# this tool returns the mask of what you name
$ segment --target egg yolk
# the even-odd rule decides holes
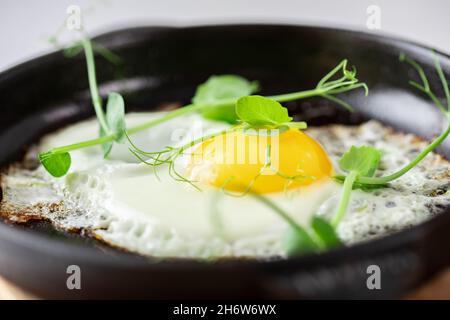
[[[289,129],[282,133],[274,135],[251,135],[240,130],[217,136],[202,143],[193,151],[187,170],[189,178],[195,181],[232,191],[243,192],[250,191],[260,193],[280,192],[285,190],[309,185],[332,175],[333,167],[326,153],[319,144],[305,133],[297,129]]]

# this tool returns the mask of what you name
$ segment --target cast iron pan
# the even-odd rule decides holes
[[[399,52],[404,52],[424,65],[427,72],[434,74],[429,48],[396,39],[350,31],[324,28],[278,25],[223,25],[187,28],[145,27],[121,30],[103,35],[95,39],[119,54],[125,62],[120,69],[97,57],[98,75],[102,93],[114,90],[124,94],[128,110],[149,110],[161,104],[173,102],[188,103],[197,85],[213,74],[238,74],[261,82],[263,94],[276,94],[313,87],[322,76],[343,58],[348,58],[358,69],[360,79],[368,83],[372,93],[365,99],[360,91],[346,96],[359,111],[352,115],[327,102],[316,99],[287,104],[292,113],[314,125],[333,123],[358,123],[370,118],[377,119],[398,129],[430,138],[439,133],[445,124],[435,107],[425,98],[408,86],[408,79],[415,76],[411,69],[398,61]],[[450,263],[446,245],[450,242],[450,215],[448,211],[421,225],[379,240],[320,254],[279,261],[262,262],[236,260],[204,263],[193,260],[153,260],[106,248],[98,243],[59,233],[38,225],[23,227],[0,223],[0,274],[27,290],[41,297],[52,298],[363,298],[382,298],[399,297]],[[83,55],[69,60],[57,51],[0,73],[0,167],[20,159],[26,147],[36,142],[44,134],[69,123],[92,116]],[[82,290],[68,290],[66,286],[68,265],[81,266]],[[369,290],[366,285],[368,266],[373,264],[381,267],[381,290]],[[439,53],[447,78],[450,73],[450,58]],[[445,156],[450,156],[450,146],[447,142],[439,151]],[[442,94],[437,77],[432,76],[432,85]],[[167,195],[170,202],[176,195]]]

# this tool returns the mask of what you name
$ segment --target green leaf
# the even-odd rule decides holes
[[[113,92],[109,94],[107,103],[106,112],[106,122],[108,126],[109,131],[105,132],[101,126],[100,129],[100,137],[113,134],[114,136],[114,141],[120,143],[124,141],[125,137],[125,131],[126,127],[125,122],[125,113],[124,100],[122,96],[118,93]],[[105,159],[111,151],[114,143],[110,141],[102,144],[102,148]]]
[[[104,158],[106,159],[109,155],[112,149],[114,141],[110,141],[103,143],[101,146],[103,153]],[[109,135],[109,133],[104,131],[102,127],[100,126],[99,136],[102,137]]]
[[[106,112],[106,121],[108,126],[110,130],[110,134],[115,134],[115,141],[120,143],[124,141],[125,137],[125,131],[126,127],[125,122],[125,113],[124,100],[122,96],[118,93],[113,92],[109,94],[107,103]]]
[[[361,176],[368,177],[372,177],[378,167],[381,157],[381,151],[373,147],[369,146],[364,146],[358,147],[352,146],[349,151],[344,154],[339,161],[339,165],[342,170],[349,171],[355,171]]]
[[[236,105],[236,112],[240,120],[241,120],[253,126],[275,126],[286,123],[291,122],[292,118],[288,114],[288,110],[278,102],[274,100],[260,96],[247,96],[239,99]]]
[[[303,254],[308,253],[314,252],[320,249],[316,242],[312,238],[307,231],[299,226],[296,227],[290,226],[289,227],[288,231],[284,234],[283,245],[285,249],[288,256],[295,256]]]
[[[44,167],[52,176],[57,177],[61,177],[65,175],[68,171],[71,165],[71,155],[67,152],[61,153],[57,153],[47,152],[39,154],[39,159]]]
[[[219,76],[212,76],[204,83],[198,86],[195,95],[192,100],[192,104],[205,105],[211,105],[211,108],[205,108],[202,113],[203,117],[209,119],[225,121],[231,123],[235,123],[237,119],[234,103],[229,103],[222,106],[214,106],[224,101],[228,101],[252,94],[258,90],[258,82],[251,82],[242,77],[235,75],[221,75]]]
[[[205,108],[202,112],[202,116],[206,119],[217,120],[226,122],[231,124],[235,124],[237,121],[237,116],[235,112],[235,108],[234,105],[222,105],[224,106],[220,106],[209,108]]]
[[[373,177],[381,159],[381,152],[375,148],[370,146],[364,146],[358,147],[352,146],[341,158],[339,161],[339,165],[341,169],[349,172],[344,181],[344,183],[340,201],[338,205],[336,213],[331,222],[335,228],[345,216],[350,199],[351,192],[353,188],[359,186],[354,184],[358,177]]]
[[[344,245],[343,244],[336,232],[334,227],[324,219],[316,216],[312,218],[311,227],[313,231],[317,237],[324,244],[325,248],[331,248],[336,247]]]

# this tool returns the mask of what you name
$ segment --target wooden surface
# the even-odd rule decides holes
[[[428,300],[432,299],[441,300],[450,300],[450,267],[436,276],[427,283],[407,296],[406,299],[417,300]]]
[[[30,294],[29,294],[12,284],[6,280],[0,277],[0,300],[25,300],[36,299]]]
[[[439,274],[431,280],[426,284],[405,297],[405,299],[420,300],[428,300],[432,299],[445,300],[450,300],[450,268],[445,271]],[[21,300],[38,299],[30,294],[29,294],[17,287],[0,277],[0,300]]]

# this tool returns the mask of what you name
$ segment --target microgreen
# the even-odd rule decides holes
[[[226,190],[227,185],[232,182],[236,178],[233,176],[229,177],[221,187],[222,192],[228,195],[235,197],[242,197],[253,191],[252,190],[254,183],[258,180],[260,176],[268,172],[270,172],[284,179],[285,179],[284,192],[287,195],[287,190],[290,184],[296,181],[307,180],[316,180],[316,176],[311,176],[300,173],[295,175],[289,175],[284,173],[277,169],[272,167],[272,163],[271,156],[272,158],[271,149],[270,143],[266,148],[266,156],[265,161],[263,165],[258,172],[247,185],[240,185],[244,190],[243,192],[239,193],[230,192]],[[243,129],[245,133],[247,129]],[[280,134],[279,132],[275,134]]]
[[[93,51],[98,54],[111,63],[117,66],[121,65],[122,61],[121,57],[116,54],[97,42],[90,40],[92,47]],[[73,44],[63,49],[63,53],[65,57],[70,58],[74,57],[83,51],[84,47],[82,41],[78,41]]]
[[[335,95],[355,90],[360,88],[364,89],[365,95],[368,96],[368,89],[367,85],[356,78],[357,73],[355,68],[347,69],[348,61],[344,59],[320,80],[314,89],[303,91],[287,94],[273,96],[269,97],[279,102],[284,102],[318,96],[329,100],[343,107],[349,111],[353,111],[353,107],[349,104]],[[336,77],[337,75],[337,79],[331,80]],[[341,72],[339,77],[339,72]]]
[[[251,126],[247,126],[243,128],[243,132],[247,135],[256,136],[271,136],[278,135],[285,132],[289,130],[290,127],[286,125],[282,125],[275,128],[256,128]],[[305,129],[308,127],[307,126],[306,122],[302,122],[302,125],[297,129]]]
[[[102,100],[99,94],[96,76],[95,61],[91,43],[89,39],[83,39],[82,42],[85,54],[88,76],[89,85],[91,96],[92,103],[94,107],[95,112],[101,128],[104,132],[108,132],[109,130],[106,120],[105,114],[102,108]]]
[[[288,255],[294,255],[300,252],[305,253],[316,251],[321,247],[318,244],[311,236],[307,230],[300,225],[288,214],[282,209],[266,197],[260,194],[252,193],[254,197],[271,209],[283,219],[287,223],[289,227],[285,235],[283,243],[286,251]]]
[[[314,234],[322,243],[322,247],[327,248],[331,248],[338,247],[343,245],[343,243],[337,234],[335,228],[328,221],[323,218],[318,216],[314,216],[311,223],[311,228]]]
[[[188,183],[198,190],[201,191],[195,184],[194,182],[185,177],[176,170],[176,160],[188,150],[196,145],[214,137],[236,131],[242,129],[238,126],[227,129],[214,133],[209,134],[193,140],[179,147],[175,147],[167,146],[164,150],[155,152],[149,151],[145,151],[135,145],[127,134],[127,138],[131,146],[129,149],[141,162],[155,168],[162,165],[167,165],[170,176],[177,181]]]
[[[381,152],[371,147],[365,146],[357,148],[353,147],[340,159],[339,164],[342,170],[349,172],[347,176],[338,176],[337,179],[344,182],[341,198],[335,215],[332,220],[332,224],[335,228],[340,222],[344,216],[347,209],[350,198],[350,194],[353,187],[364,189],[383,186],[392,181],[399,178],[413,168],[431,152],[443,142],[450,133],[450,94],[447,81],[436,55],[434,53],[434,64],[446,97],[447,103],[447,107],[445,107],[431,88],[426,74],[421,66],[415,61],[411,59],[404,54],[400,54],[400,61],[407,63],[416,70],[422,83],[421,84],[413,80],[409,81],[410,85],[427,95],[435,104],[438,108],[446,117],[448,122],[446,130],[434,140],[420,153],[415,158],[402,168],[395,172],[389,175],[380,177],[374,177],[375,170],[377,169],[381,156]]]
[[[42,153],[38,156],[40,161],[44,167],[52,176],[57,177],[61,177],[65,175],[68,171],[70,167],[71,163],[71,158],[70,154],[66,152],[53,154],[51,151],[46,153]]]
[[[313,252],[316,252],[336,247],[343,245],[334,228],[330,223],[321,217],[315,216],[311,219],[310,225],[306,228],[300,225],[288,214],[282,209],[266,197],[260,194],[255,193],[251,193],[254,197],[271,209],[283,219],[288,225],[288,229],[284,235],[283,246],[288,256],[295,256]]]
[[[373,177],[380,161],[381,156],[381,152],[373,147],[369,146],[364,146],[358,147],[352,146],[341,158],[339,161],[339,165],[342,170],[349,172],[344,181],[341,198],[335,215],[330,223],[335,227],[340,223],[346,212],[355,180],[359,177]]]
[[[168,164],[169,172],[176,180],[187,182],[195,186],[192,182],[176,172],[175,165],[175,160],[188,149],[204,141],[223,134],[241,130],[245,133],[251,135],[271,135],[280,134],[286,131],[290,128],[303,129],[307,127],[306,122],[291,122],[292,118],[288,114],[288,110],[278,102],[269,98],[258,96],[247,96],[239,99],[236,104],[236,111],[240,124],[229,129],[216,133],[204,136],[194,140],[178,148],[168,147],[162,151],[152,152],[144,151],[136,146],[128,136],[131,147],[130,150],[141,162],[154,167],[164,164]],[[288,182],[298,179],[304,179],[304,175],[292,176],[283,175],[281,172],[275,171],[279,176],[284,176]],[[247,194],[251,189],[253,182],[263,173],[260,172],[242,195]],[[270,168],[270,145],[268,149],[269,159],[268,165]],[[145,157],[149,157],[151,161],[144,160]],[[265,165],[262,170],[266,169]]]
[[[74,57],[83,51],[83,46],[81,42],[77,42],[73,44],[65,48],[64,47],[63,53],[65,57],[70,58]]]
[[[288,114],[288,110],[275,100],[259,96],[247,96],[239,99],[236,104],[236,113],[240,120],[252,126],[257,127],[271,126],[272,127],[278,126],[293,120]]]
[[[373,147],[368,146],[364,146],[358,147],[352,146],[349,151],[344,154],[339,161],[339,165],[342,170],[349,171],[356,171],[360,176],[371,177],[373,176],[379,164],[381,156],[381,152]]]
[[[364,187],[369,188],[373,186],[381,186],[399,178],[411,170],[431,152],[437,148],[448,136],[450,133],[450,94],[448,84],[439,61],[435,53],[433,53],[435,68],[441,82],[447,101],[447,106],[445,107],[434,92],[430,86],[429,81],[422,67],[415,61],[411,59],[404,54],[400,54],[400,61],[407,63],[416,70],[422,83],[421,84],[415,81],[411,81],[409,82],[412,86],[425,94],[431,99],[446,118],[448,122],[446,129],[425,148],[418,155],[402,168],[391,174],[381,177],[359,176],[356,178],[355,183],[358,187]],[[338,176],[337,179],[342,181],[345,177]]]
[[[130,128],[126,131],[130,135],[151,128],[174,118],[194,112],[201,112],[207,118],[226,121],[232,123],[238,120],[235,110],[236,101],[243,96],[251,94],[258,89],[257,82],[252,82],[238,76],[226,75],[224,76],[214,76],[199,86],[192,104],[172,111],[160,117]],[[334,95],[364,87],[367,95],[367,86],[356,79],[356,72],[355,68],[347,70],[347,60],[343,60],[335,68],[322,78],[314,89],[267,97],[278,102],[285,102],[317,96],[323,97],[340,105],[347,109],[352,110],[350,105]],[[94,61],[91,42],[86,39],[81,42],[85,50],[88,69],[88,75],[93,105],[103,133],[101,137],[56,148],[46,152],[52,154],[65,153],[82,148],[105,144],[104,151],[110,150],[109,143],[116,140],[116,134],[106,134],[109,130],[105,115],[101,107],[102,103],[99,95],[96,81]],[[290,127],[301,129],[305,128],[306,124],[302,122],[289,122]]]
[[[290,128],[299,129],[299,130],[303,130],[307,129],[307,123],[303,121],[298,121],[300,122],[291,122],[284,124]]]
[[[103,149],[104,157],[108,156],[112,148],[114,141],[121,143],[124,139],[125,122],[124,117],[125,113],[124,106],[124,101],[122,97],[119,93],[110,93],[108,97],[106,115],[102,106],[102,100],[99,94],[97,82],[94,56],[91,42],[87,39],[83,39],[78,45],[81,45],[85,53],[88,76],[91,97],[95,112],[100,125],[99,138],[94,140],[86,141],[63,147],[55,148],[49,151],[40,154],[39,159],[50,174],[56,177],[61,177],[70,169],[71,161],[69,151],[94,145],[101,144]],[[105,54],[109,52],[106,49],[102,52]]]
[[[218,120],[232,123],[236,123],[237,116],[236,115],[234,104],[226,104],[216,108],[214,105],[222,101],[228,101],[252,94],[258,90],[259,86],[255,80],[251,82],[244,78],[236,75],[218,75],[212,76],[204,83],[198,86],[195,95],[192,100],[193,105],[200,105],[213,106],[209,108],[207,107],[202,110],[203,117],[214,120]]]
[[[318,216],[314,216],[311,221],[309,228],[302,228],[290,226],[284,237],[283,243],[288,256],[296,256],[308,253],[321,251],[342,246],[343,246],[343,243],[338,236],[333,226],[324,219]]]
[[[247,124],[244,130],[247,134],[254,135],[267,135],[280,134],[286,131],[290,128],[301,129],[306,129],[308,125],[304,122],[292,122],[293,118],[288,115],[288,109],[284,107],[278,102],[272,99],[256,95],[254,96],[247,96],[239,99],[236,104],[236,113],[240,122]]]
[[[100,136],[103,137],[109,135],[114,135],[114,141],[120,143],[124,142],[126,128],[124,119],[125,113],[124,101],[122,96],[117,93],[113,92],[109,94],[106,109],[106,123],[108,127],[108,131],[106,133],[101,126],[100,129]],[[113,141],[108,141],[102,145],[104,153],[104,157],[108,156],[113,146]]]
[[[380,186],[399,178],[413,168],[431,152],[445,140],[450,133],[450,95],[447,81],[437,58],[434,53],[434,65],[444,90],[447,101],[447,107],[445,107],[431,88],[427,77],[422,67],[415,61],[409,58],[405,54],[400,54],[400,61],[407,63],[416,70],[422,83],[414,81],[409,82],[412,86],[424,93],[430,98],[446,117],[449,122],[445,131],[428,145],[427,147],[405,166],[397,171],[387,176],[377,177],[373,176],[381,157],[380,152],[370,147],[363,147],[357,148],[353,147],[343,156],[339,162],[341,169],[348,171],[349,173],[345,178],[340,202],[336,214],[331,222],[335,227],[342,220],[349,202],[350,193],[354,185],[361,188],[369,188],[372,186]],[[338,179],[343,180],[341,175]]]
[[[308,253],[315,252],[320,250],[320,246],[313,238],[307,230],[299,225],[294,226],[290,225],[283,238],[283,246],[285,251],[288,256],[295,256]]]
[[[238,130],[243,130],[248,134],[272,134],[277,131],[281,133],[291,128],[306,129],[306,122],[293,122],[286,109],[280,103],[313,97],[323,97],[353,112],[353,107],[336,95],[361,88],[368,94],[367,85],[357,80],[356,68],[347,69],[347,60],[342,61],[322,78],[313,89],[266,97],[253,95],[258,89],[258,83],[235,75],[212,76],[204,83],[199,85],[190,105],[170,112],[158,118],[131,128],[126,132],[124,117],[125,111],[123,98],[117,93],[109,93],[105,114],[97,84],[94,56],[94,50],[104,56],[109,60],[118,63],[119,59],[105,48],[93,43],[87,39],[83,40],[64,51],[67,56],[72,56],[84,50],[85,54],[92,102],[100,127],[100,133],[98,138],[52,149],[39,155],[39,159],[46,170],[55,177],[64,176],[70,168],[71,162],[70,151],[97,145],[102,145],[105,157],[109,154],[114,142],[123,142],[125,134],[131,146],[130,151],[143,163],[153,166],[168,165],[169,174],[176,180],[187,182],[198,188],[194,183],[181,175],[175,168],[175,161],[189,149],[206,140]],[[335,214],[330,222],[314,215],[308,227],[302,227],[283,210],[261,194],[252,193],[250,185],[247,191],[277,213],[289,226],[283,242],[288,255],[298,255],[343,245],[336,232],[337,227],[345,215],[349,204],[352,188],[369,188],[383,186],[408,172],[445,140],[450,133],[450,91],[446,78],[436,54],[434,54],[434,65],[443,88],[447,102],[446,107],[433,91],[426,74],[420,64],[401,53],[400,61],[405,62],[417,71],[420,81],[409,81],[412,86],[428,96],[446,117],[449,123],[445,131],[433,141],[406,166],[387,176],[375,177],[382,153],[371,146],[352,147],[339,159],[339,166],[347,175],[335,177],[343,183],[342,194]],[[178,147],[167,147],[162,151],[148,152],[136,147],[128,136],[192,112],[200,112],[205,118],[240,124],[229,129],[201,137]],[[303,176],[286,177],[287,181],[308,178]],[[266,169],[270,167],[270,151]],[[275,172],[281,176],[282,172]]]

